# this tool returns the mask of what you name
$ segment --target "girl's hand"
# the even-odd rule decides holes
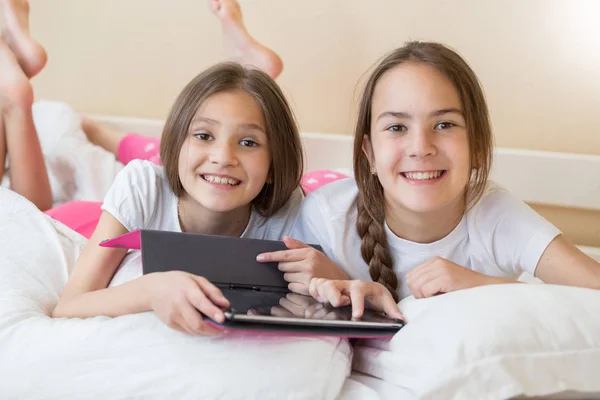
[[[389,318],[405,319],[389,291],[382,285],[376,282],[367,282],[359,280],[330,280],[319,278],[314,278],[310,281],[309,290],[310,294],[318,301],[322,303],[330,304],[335,307],[340,307],[352,304],[352,318],[361,318],[364,312],[365,304],[366,300],[370,308],[376,311],[385,313]]]
[[[224,322],[224,314],[220,307],[228,308],[230,304],[219,289],[203,277],[180,271],[170,271],[158,273],[149,274],[148,287],[150,294],[151,307],[163,322],[173,329],[186,333],[204,335],[220,335],[222,331],[206,323],[203,319],[201,313],[218,322]]]
[[[458,290],[471,288],[484,285],[502,283],[514,283],[517,281],[502,278],[492,277],[482,274],[456,264],[440,257],[435,257],[408,272],[405,277],[408,286],[410,290],[416,298],[425,298]]]
[[[257,261],[262,262],[278,262],[280,271],[284,272],[284,279],[289,282],[288,288],[292,291],[300,294],[309,295],[308,287],[311,279],[315,278],[336,279],[341,280],[348,279],[347,274],[330,259],[326,255],[312,247],[300,241],[285,236],[283,240],[289,250],[285,250],[267,253],[262,253],[257,256]]]

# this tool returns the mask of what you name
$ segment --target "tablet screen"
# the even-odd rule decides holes
[[[232,289],[222,289],[224,296],[231,302],[230,312],[225,314],[228,318],[249,321],[256,319],[268,323],[284,322],[294,324],[316,323],[316,321],[346,321],[344,325],[358,322],[364,326],[373,324],[379,326],[391,325],[402,326],[404,322],[388,318],[376,312],[365,310],[363,317],[357,321],[352,319],[351,306],[337,308],[319,303],[312,297],[289,292],[285,293]]]

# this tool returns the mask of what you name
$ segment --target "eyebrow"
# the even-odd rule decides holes
[[[205,123],[216,125],[218,125],[221,123],[218,121],[210,118],[204,117],[198,117],[194,119],[190,125],[192,128],[195,124],[204,122]],[[240,127],[247,129],[256,130],[266,133],[264,128],[261,126],[257,124],[253,123],[249,123],[245,124],[241,124]]]
[[[413,117],[409,113],[403,112],[399,112],[387,111],[380,114],[377,118],[377,121],[385,117],[389,117],[389,116],[401,119],[410,119]],[[430,118],[431,117],[439,116],[447,114],[457,114],[463,117],[463,112],[457,108],[447,108],[443,109],[437,110],[429,114]]]

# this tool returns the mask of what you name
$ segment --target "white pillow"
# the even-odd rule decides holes
[[[600,291],[572,287],[538,284],[507,284],[482,287],[446,294],[427,299],[416,300],[412,297],[402,300],[400,306],[408,321],[407,325],[389,341],[362,341],[355,349],[353,366],[355,370],[374,376],[409,390],[418,398],[429,399],[502,399],[520,395],[543,396],[573,390],[585,398],[600,394]]]
[[[101,317],[86,319],[53,319],[47,316],[54,306],[67,279],[69,271],[85,242],[84,238],[41,213],[29,201],[0,187],[0,399],[171,399],[278,399],[291,397],[299,399],[332,399],[336,397],[350,371],[351,350],[347,341],[334,338],[308,338],[234,334],[215,339],[182,334],[167,327],[151,312],[114,318]]]

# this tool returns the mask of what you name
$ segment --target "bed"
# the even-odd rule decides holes
[[[31,203],[0,187],[0,399],[157,399],[170,398],[193,399],[353,399],[476,398],[600,398],[600,291],[540,284],[531,278],[531,285],[502,285],[454,293],[426,300],[404,299],[400,305],[410,323],[390,341],[364,340],[350,345],[347,341],[335,338],[273,337],[237,335],[214,339],[192,337],[167,329],[152,313],[109,318],[51,320],[48,316],[86,239],[35,210]],[[527,202],[600,210],[600,157],[498,148],[492,177]],[[307,159],[306,171],[326,169],[348,172],[351,168],[352,141],[349,136],[306,132],[303,137]],[[111,175],[119,171],[119,165],[99,168],[93,157],[107,157],[92,147],[74,169],[65,165],[66,137],[56,137],[53,149],[62,148],[55,157],[62,161],[50,171],[55,180],[71,174],[72,183],[78,179],[72,169],[100,175],[92,187],[68,186],[71,196],[99,201]],[[134,131],[158,137],[163,121],[119,117],[93,116],[100,121],[125,131]],[[139,259],[134,252],[127,257],[112,284],[127,280],[139,266]],[[581,247],[588,254],[600,261],[600,248]],[[63,108],[62,121],[70,118],[64,105],[49,105]],[[35,122],[41,124],[58,121],[48,117]],[[73,129],[78,124],[71,122],[60,125]]]

